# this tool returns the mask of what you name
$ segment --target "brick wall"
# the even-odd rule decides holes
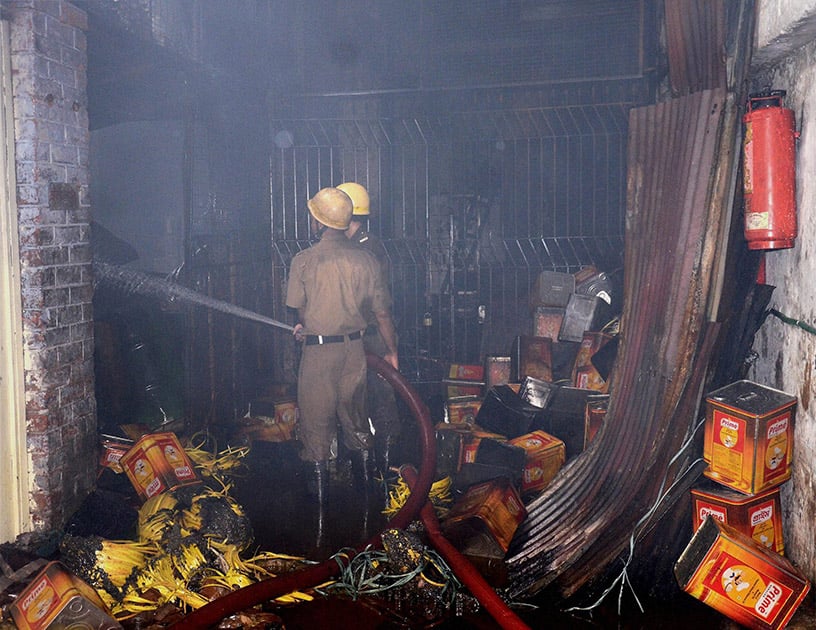
[[[3,15],[11,24],[12,65],[23,310],[27,438],[31,476],[30,480],[32,521],[37,531],[61,527],[94,485],[95,473],[96,419],[94,394],[91,260],[88,194],[89,133],[86,88],[86,42],[87,16],[64,0],[3,0]]]

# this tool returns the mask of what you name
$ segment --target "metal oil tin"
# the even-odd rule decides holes
[[[481,399],[476,396],[462,396],[447,400],[445,404],[445,422],[452,424],[473,424],[478,413],[481,403]]]
[[[485,387],[488,388],[498,385],[507,385],[511,380],[511,356],[486,355],[485,360],[485,367],[484,371],[485,379]]]
[[[530,299],[530,303],[533,308],[539,306],[562,307],[566,306],[571,296],[575,289],[575,277],[570,273],[550,271],[541,271],[537,277],[531,290]]]
[[[545,489],[556,475],[565,462],[565,447],[563,441],[541,430],[520,436],[509,441],[510,444],[524,449],[526,454],[526,462],[522,472],[520,491],[522,496],[533,494]]]
[[[96,630],[121,630],[122,626],[108,615],[104,605],[93,588],[66,570],[57,562],[51,562],[31,581],[9,608],[17,628],[21,630],[72,629],[92,628]]]
[[[465,553],[473,542],[486,537],[505,554],[518,526],[526,517],[526,510],[516,489],[505,477],[493,480],[471,486],[454,505],[441,524],[443,532],[459,550]]]
[[[137,493],[144,500],[180,486],[201,482],[192,463],[174,433],[169,432],[146,435],[137,441],[129,451],[121,457],[120,462]]]
[[[584,443],[583,447],[585,450],[600,429],[605,419],[608,408],[610,398],[608,394],[599,394],[589,396],[586,402],[585,413]]]
[[[713,483],[709,482],[691,490],[693,519],[693,527],[696,532],[708,515],[733,527],[742,533],[750,537],[758,544],[780,554],[784,554],[783,525],[779,487],[774,488],[753,496],[745,495]]]
[[[564,308],[539,306],[535,308],[533,316],[533,336],[546,337],[557,341],[565,312]]]
[[[810,585],[805,576],[783,557],[759,545],[751,538],[708,515],[674,566],[675,577],[683,590],[738,623],[750,628],[776,630],[785,626],[809,591]]]
[[[484,365],[460,364],[451,364],[448,371],[448,378],[443,379],[443,384],[447,385],[447,398],[454,398],[459,396],[472,395],[478,396],[482,394],[482,388],[484,384]]]
[[[781,391],[742,379],[713,392],[706,397],[706,418],[704,442],[704,459],[709,465],[704,474],[721,484],[746,494],[755,494],[784,483],[791,475],[795,415],[797,399]]]
[[[513,347],[512,360],[512,371],[511,380],[519,382],[528,377],[550,382],[553,380],[552,369],[552,339],[545,337],[538,337],[521,335],[515,338]]]

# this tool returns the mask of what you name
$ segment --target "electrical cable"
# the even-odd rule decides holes
[[[785,323],[795,326],[811,334],[816,335],[816,327],[813,326],[799,319],[794,319],[783,314],[777,310],[773,308],[769,310],[769,314],[773,315]]]

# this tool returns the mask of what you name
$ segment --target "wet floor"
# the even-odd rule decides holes
[[[261,549],[304,556],[320,562],[343,547],[356,547],[378,533],[387,522],[381,511],[385,503],[385,492],[366,495],[353,483],[349,465],[333,466],[328,513],[322,539],[317,536],[317,510],[315,501],[304,494],[307,478],[292,443],[266,443],[256,442],[248,459],[250,474],[237,482],[234,494],[252,519],[257,544]],[[539,604],[538,608],[527,607],[517,610],[518,615],[533,628],[545,628],[580,630],[584,628],[615,628],[631,630],[704,628],[730,630],[739,627],[721,614],[677,589],[676,594],[663,601],[643,600],[644,612],[639,612],[633,600],[624,598],[623,616],[617,614],[617,591],[591,614],[562,612],[558,604]],[[414,610],[397,610],[394,604],[367,597],[355,602],[336,598],[318,600],[282,612],[288,630],[300,628],[349,627],[364,629],[413,628],[498,628],[498,624],[484,611],[428,619]],[[795,629],[816,628],[812,593],[788,626]],[[410,462],[413,455],[406,452],[404,459]]]

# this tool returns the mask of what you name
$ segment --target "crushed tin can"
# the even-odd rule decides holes
[[[701,526],[706,516],[710,516],[733,527],[742,533],[750,537],[758,544],[780,554],[784,554],[783,523],[779,488],[773,488],[756,495],[745,495],[710,482],[691,490],[692,501],[693,527],[695,531]]]
[[[257,399],[249,404],[247,414],[242,418],[238,420],[237,437],[250,443],[256,440],[270,442],[283,442],[294,439],[299,417],[299,408],[295,398],[286,398],[284,399]]]
[[[122,626],[109,615],[103,603],[94,589],[89,585],[68,571],[58,562],[50,562],[28,585],[9,608],[18,630],[53,630],[72,629],[121,630]]]
[[[706,415],[703,459],[709,464],[704,474],[718,483],[746,494],[756,494],[790,480],[793,448],[794,424],[797,401],[795,397],[778,390],[746,380],[740,380],[710,393],[706,398]]]
[[[707,516],[675,564],[674,571],[677,582],[684,591],[738,623],[750,628],[762,630],[778,630],[786,625],[811,588],[806,577],[785,558],[759,545],[750,537],[711,516]]]
[[[167,491],[182,486],[201,482],[192,462],[184,450],[175,434],[170,432],[147,434],[137,441],[133,446],[120,460],[122,466],[140,498],[144,500]]]
[[[472,548],[489,546],[504,555],[507,551],[517,528],[527,515],[526,510],[517,490],[506,477],[493,480],[471,486],[453,506],[441,523],[442,532],[463,554]]]
[[[484,430],[475,425],[461,423],[457,424],[441,423],[435,427],[435,434],[437,449],[437,471],[440,476],[451,476],[461,470],[464,464],[475,462],[480,442],[485,439],[501,441],[505,439],[502,435]]]

